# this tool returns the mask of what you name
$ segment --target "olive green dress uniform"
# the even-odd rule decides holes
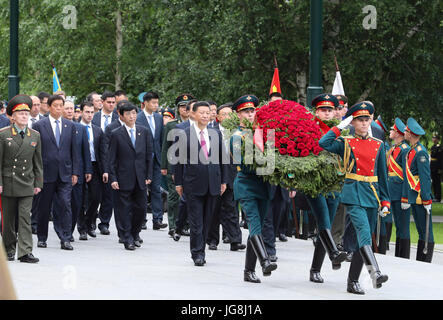
[[[32,252],[31,211],[34,189],[43,187],[43,170],[41,150],[40,134],[36,131],[25,127],[23,134],[21,134],[15,125],[3,128],[0,132],[0,184],[3,188],[2,196],[2,218],[3,224],[2,229],[3,240],[7,254],[12,256],[16,250],[17,237],[16,232],[16,219],[18,216],[18,252],[17,257],[20,258]]]

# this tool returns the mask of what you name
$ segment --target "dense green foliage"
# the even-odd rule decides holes
[[[285,97],[305,104],[309,58],[309,0],[162,0],[150,1],[128,0],[117,1],[101,0],[20,0],[20,62],[21,92],[34,94],[42,90],[50,91],[52,87],[51,60],[57,66],[63,90],[82,99],[91,91],[115,90],[116,86],[125,89],[133,100],[140,92],[152,89],[161,93],[161,103],[172,103],[179,93],[190,92],[201,99],[212,99],[220,103],[234,100],[242,94],[250,93],[266,100],[272,76],[274,53],[278,60],[282,90]],[[323,77],[325,91],[330,90],[335,76],[334,53],[340,66],[345,90],[351,105],[361,97],[373,101],[386,124],[390,125],[396,115],[406,120],[408,116],[415,116],[429,131],[438,130],[443,133],[439,125],[443,123],[441,70],[443,61],[441,17],[443,6],[440,0],[383,0],[325,1],[323,13]],[[6,99],[9,71],[9,0],[0,0],[0,96]],[[377,8],[377,30],[366,30],[361,25],[366,15],[361,9],[370,3]],[[77,11],[77,28],[70,30],[63,27],[65,5],[74,5]],[[119,56],[116,47],[117,12],[121,13],[123,46]]]

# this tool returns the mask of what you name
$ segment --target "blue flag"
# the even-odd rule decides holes
[[[53,69],[53,93],[57,92],[62,90],[61,87],[57,73],[57,72],[54,66]]]

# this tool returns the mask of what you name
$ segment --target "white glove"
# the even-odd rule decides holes
[[[411,205],[408,203],[401,203],[401,209],[404,210],[408,210],[409,209]]]
[[[379,211],[379,215],[382,217],[385,217],[389,212],[389,211],[388,207],[385,206],[382,208],[383,209]]]
[[[352,120],[353,120],[353,116],[352,115],[348,117],[341,121],[336,127],[341,130],[342,130],[348,126],[349,126]]]
[[[428,205],[424,205],[424,207],[428,214],[428,211],[430,213],[432,205],[430,204]]]

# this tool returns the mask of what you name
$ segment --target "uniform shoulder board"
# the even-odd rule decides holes
[[[371,139],[381,143],[383,143],[383,141],[377,138],[373,137],[371,137]]]
[[[407,145],[403,143],[401,146],[402,149],[406,149],[407,147]]]
[[[417,151],[419,151],[417,152],[422,151],[422,147],[421,146],[417,146]]]
[[[28,130],[32,133],[40,135],[38,134],[41,134],[37,131],[33,129],[28,127]]]

